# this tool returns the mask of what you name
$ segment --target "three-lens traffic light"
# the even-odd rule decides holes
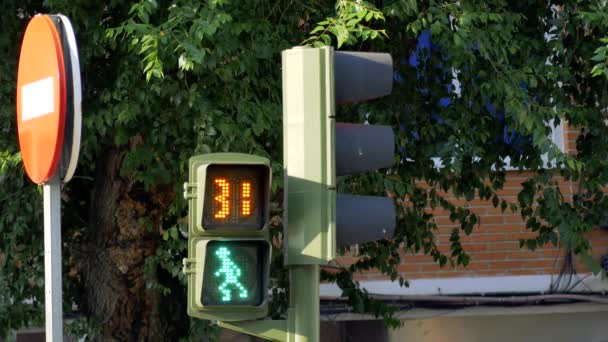
[[[359,124],[336,123],[335,105],[364,101],[391,94],[393,80],[392,57],[386,53],[348,52],[334,51],[332,47],[313,48],[307,47],[296,47],[282,52],[283,90],[284,155],[286,205],[285,234],[287,238],[286,263],[290,265],[302,265],[323,264],[335,258],[336,247],[392,237],[395,226],[395,209],[392,199],[384,197],[336,194],[336,176],[368,171],[392,166],[394,155],[394,135],[391,127]]]
[[[188,278],[188,314],[197,318],[228,321],[246,320],[264,317],[267,313],[267,293],[271,248],[268,238],[269,196],[271,181],[271,173],[268,159],[250,155],[234,153],[218,153],[191,157],[189,168],[189,182],[184,184],[184,195],[189,205],[189,221],[188,258],[184,260],[184,270]]]

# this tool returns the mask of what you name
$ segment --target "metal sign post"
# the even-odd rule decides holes
[[[45,307],[46,329],[46,341],[63,341],[63,335],[62,285],[61,240],[61,212],[60,183],[59,176],[57,173],[48,182],[43,184],[44,218],[44,251],[45,273]]]
[[[81,134],[81,92],[80,69],[75,36],[69,19],[62,15],[36,15],[29,22],[24,35],[20,54],[17,87],[17,120],[20,148],[26,172],[34,183],[43,185],[44,225],[45,303],[46,341],[59,342],[63,341],[61,219],[61,182],[68,182],[72,177],[77,164]]]

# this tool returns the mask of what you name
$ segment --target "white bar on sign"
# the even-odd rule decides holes
[[[52,77],[49,77],[21,86],[21,104],[22,122],[43,116],[54,112],[54,82]]]

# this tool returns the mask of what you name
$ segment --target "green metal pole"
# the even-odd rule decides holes
[[[290,267],[290,308],[294,309],[289,313],[295,317],[289,317],[292,325],[289,330],[288,339],[289,342],[318,342],[320,338],[320,315],[319,292],[319,265],[298,265]]]
[[[284,149],[285,187],[284,223],[285,231],[285,265],[289,267],[290,275],[290,307],[288,311],[288,326],[287,342],[318,342],[320,337],[319,270],[319,266],[335,258],[335,201],[334,120],[333,49],[329,47],[320,48],[296,47],[282,52]]]

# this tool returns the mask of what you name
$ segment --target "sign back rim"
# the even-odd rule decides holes
[[[66,40],[62,42],[67,49],[63,49],[64,59],[70,58],[70,70],[69,74],[71,75],[66,88],[71,86],[72,96],[72,104],[66,103],[66,120],[72,120],[72,132],[64,131],[64,144],[68,135],[71,134],[71,144],[68,148],[69,155],[67,165],[61,165],[61,179],[63,183],[69,182],[72,178],[75,172],[78,162],[81,143],[82,127],[82,90],[80,64],[77,45],[74,30],[69,18],[61,14],[56,14],[59,19],[59,23],[64,31]],[[67,115],[73,115],[69,119]],[[66,152],[65,146],[62,151]],[[68,73],[66,69],[66,78]],[[67,106],[73,107],[69,109]]]

